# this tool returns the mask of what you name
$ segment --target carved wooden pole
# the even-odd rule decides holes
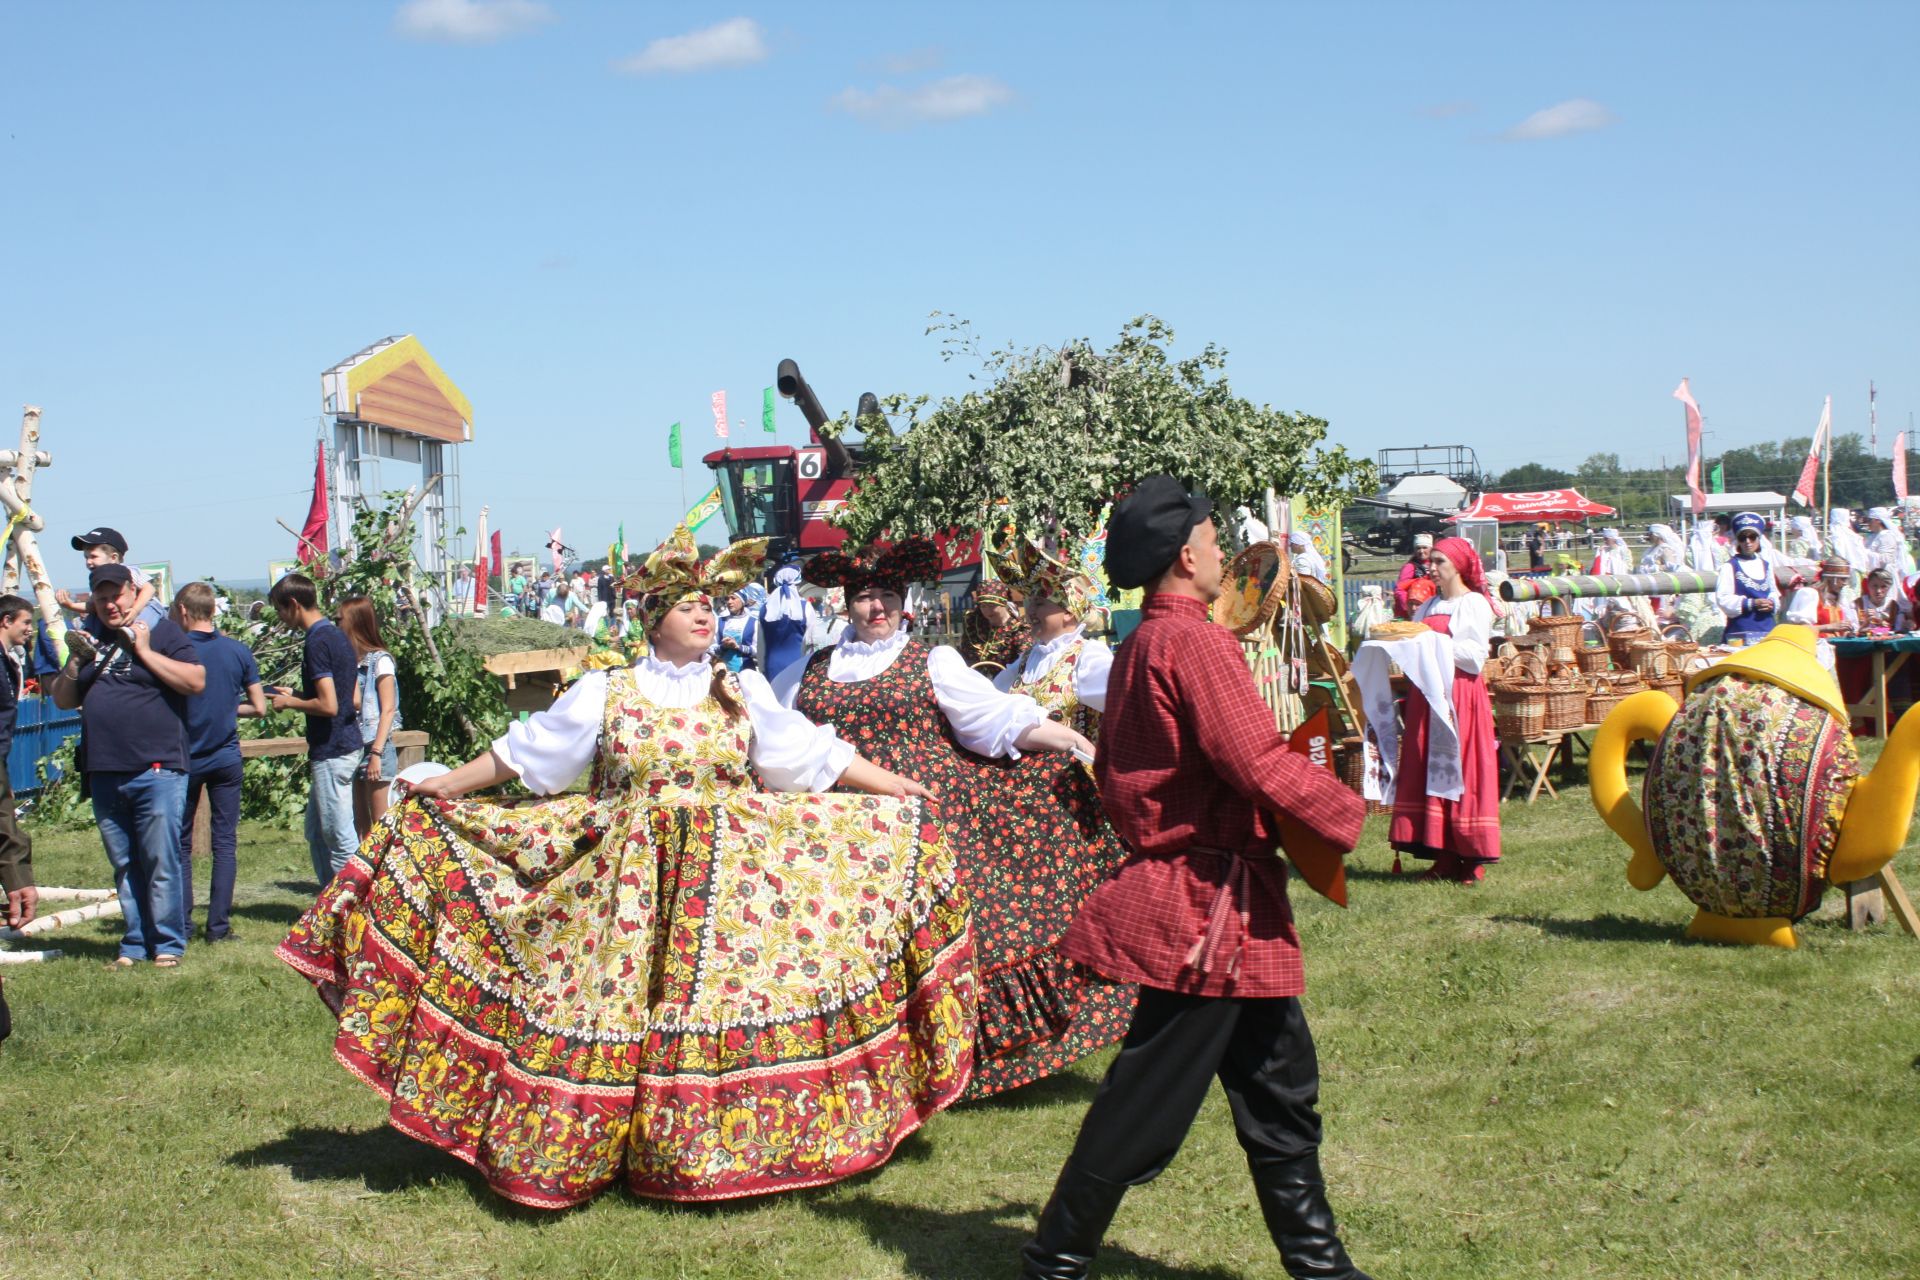
[[[15,451],[0,451],[0,473],[10,470],[11,474],[0,480],[0,503],[11,521],[10,556],[4,584],[8,592],[17,589],[19,568],[23,567],[50,640],[58,651],[66,630],[65,616],[58,604],[34,535],[45,528],[43,519],[30,507],[33,476],[37,468],[51,465],[51,455],[39,449],[40,407],[29,405],[23,407],[23,422],[19,448]]]

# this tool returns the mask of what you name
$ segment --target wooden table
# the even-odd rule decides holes
[[[1891,678],[1902,669],[1913,654],[1920,651],[1920,636],[1891,636],[1881,638],[1869,637],[1841,637],[1831,641],[1836,657],[1870,658],[1872,674],[1866,696],[1858,702],[1849,704],[1847,709],[1850,717],[1869,721],[1869,736],[1887,737],[1892,719],[1887,687]]]
[[[268,738],[242,739],[239,744],[243,760],[282,756],[306,755],[308,745],[303,736]],[[400,769],[424,761],[428,738],[426,731],[401,729],[391,732],[391,740],[396,748]],[[196,805],[192,841],[192,852],[197,858],[211,853],[210,823],[212,806],[203,792],[202,803]]]
[[[507,705],[510,712],[543,710],[552,705],[566,671],[577,668],[590,652],[590,647],[582,647],[500,653],[487,657],[484,662],[486,669],[502,678],[507,691]]]
[[[1543,789],[1549,796],[1557,799],[1557,792],[1550,778],[1550,770],[1561,750],[1564,734],[1560,731],[1549,731],[1537,737],[1500,736],[1499,741],[1501,759],[1507,764],[1509,772],[1501,800],[1511,799],[1518,788],[1527,787],[1525,802],[1532,805]]]

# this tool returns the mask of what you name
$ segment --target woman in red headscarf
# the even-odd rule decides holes
[[[1498,746],[1482,670],[1489,656],[1494,615],[1479,555],[1465,539],[1447,538],[1435,545],[1431,568],[1437,593],[1417,610],[1414,618],[1450,639],[1454,668],[1450,706],[1457,739],[1431,732],[1433,709],[1418,688],[1408,691],[1389,840],[1396,850],[1434,861],[1423,879],[1476,883],[1484,877],[1485,867],[1500,858]],[[1429,793],[1430,751],[1453,751],[1456,741],[1459,785],[1457,799]],[[1453,770],[1444,767],[1436,773],[1451,778]]]

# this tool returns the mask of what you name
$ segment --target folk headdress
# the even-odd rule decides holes
[[[1004,582],[1022,591],[1028,601],[1052,600],[1076,617],[1083,618],[1095,607],[1096,589],[1090,577],[1052,552],[1028,539],[1019,537],[1012,529],[1003,529],[998,536],[990,535],[983,550],[987,563]]]
[[[650,554],[640,570],[624,578],[624,586],[640,594],[640,620],[644,631],[651,631],[666,613],[688,597],[723,599],[759,577],[770,542],[765,538],[736,541],[702,564],[694,538],[684,523]]]
[[[896,592],[904,597],[907,584],[937,577],[940,571],[940,555],[933,542],[922,536],[893,543],[882,549],[867,548],[851,553],[832,551],[815,555],[805,568],[805,581],[818,586],[843,588],[848,602],[860,591],[876,587]]]

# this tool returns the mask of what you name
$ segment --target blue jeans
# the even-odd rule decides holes
[[[89,775],[93,811],[115,878],[116,889],[126,926],[119,950],[121,957],[134,960],[183,955],[188,938],[189,867],[180,854],[180,833],[188,779],[184,771],[149,769],[136,772],[94,772]]]
[[[242,763],[236,761],[190,773],[180,834],[181,866],[191,868],[191,848],[195,814],[203,795],[210,807],[211,882],[206,920],[206,935],[209,940],[218,940],[230,934],[230,914],[237,871],[237,825],[240,809],[243,775]],[[192,907],[190,881],[187,913],[190,930]]]
[[[352,795],[353,776],[364,756],[364,748],[345,755],[319,761],[310,761],[310,795],[305,818],[305,831],[317,880],[323,890],[357,849],[358,839],[354,822]]]

